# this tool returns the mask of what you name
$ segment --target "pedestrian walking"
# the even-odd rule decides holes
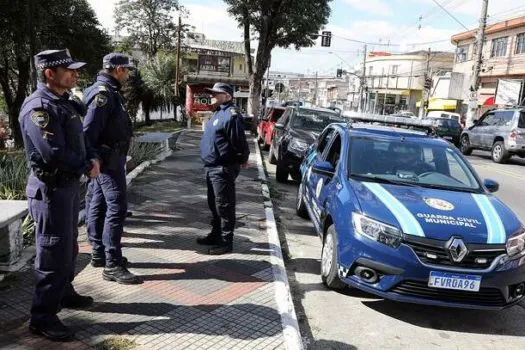
[[[213,256],[232,252],[235,221],[235,208],[236,204],[235,181],[242,167],[246,167],[250,151],[246,140],[244,126],[244,119],[239,110],[233,103],[233,89],[230,85],[223,83],[216,83],[213,88],[205,90],[213,95],[211,102],[215,109],[214,113],[206,125],[200,146],[201,156],[204,163],[207,186],[207,194],[208,204],[212,214],[212,231],[206,236],[197,239],[197,243],[203,245],[212,245],[208,252]]]
[[[141,284],[141,280],[127,269],[128,261],[122,254],[121,241],[124,223],[127,212],[126,158],[132,135],[132,124],[124,105],[124,100],[120,92],[123,83],[128,80],[130,71],[134,66],[130,57],[120,53],[110,53],[103,58],[103,69],[98,75],[95,83],[84,91],[84,101],[88,107],[88,111],[84,120],[84,131],[88,140],[95,146],[101,158],[101,173],[97,178],[89,182],[86,198],[87,205],[86,218],[88,237],[92,247],[92,254],[91,265],[95,267],[104,267],[102,275],[105,280],[117,282],[123,284]]]
[[[84,138],[81,117],[67,91],[75,86],[79,77],[78,70],[86,63],[73,61],[67,50],[49,50],[38,53],[34,58],[39,78],[38,88],[23,103],[19,118],[24,143],[25,153],[30,169],[26,192],[30,214],[36,225],[36,250],[35,269],[36,285],[32,303],[29,330],[53,340],[64,340],[73,338],[73,332],[58,319],[57,314],[61,308],[81,308],[90,306],[93,301],[92,297],[79,295],[73,287],[75,262],[78,252],[79,180],[83,173],[92,178],[97,176],[99,171],[99,162],[95,151]]]

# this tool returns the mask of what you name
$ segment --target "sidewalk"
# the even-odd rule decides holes
[[[85,228],[81,228],[80,251],[77,263],[77,275],[74,284],[79,293],[94,296],[95,304],[88,310],[63,310],[58,316],[76,331],[76,341],[68,343],[53,343],[29,333],[27,329],[33,286],[31,268],[16,274],[0,285],[0,300],[7,304],[0,307],[0,348],[19,349],[84,349],[101,345],[103,341],[122,344],[112,349],[285,349],[286,345],[282,321],[275,295],[277,267],[271,263],[270,252],[277,247],[268,243],[264,200],[258,175],[256,151],[253,142],[249,169],[243,170],[237,181],[237,226],[233,254],[215,257],[206,254],[206,247],[197,246],[195,237],[209,233],[210,215],[206,200],[206,189],[198,145],[202,134],[197,131],[187,131],[180,136],[178,142],[179,150],[166,160],[151,167],[134,180],[129,190],[129,206],[134,215],[126,220],[123,252],[131,263],[130,270],[144,278],[142,285],[128,286],[102,280],[101,271],[90,266],[90,247],[85,238]]]

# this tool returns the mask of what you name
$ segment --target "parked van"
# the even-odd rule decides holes
[[[460,122],[461,118],[460,114],[452,112],[446,111],[429,111],[427,115],[427,118],[439,118],[454,119]]]

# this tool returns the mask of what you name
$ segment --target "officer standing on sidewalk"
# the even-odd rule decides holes
[[[84,122],[84,131],[88,139],[97,149],[102,160],[101,173],[95,180],[90,181],[86,198],[88,208],[86,221],[87,225],[88,237],[92,245],[92,257],[91,264],[95,267],[105,267],[103,271],[103,279],[111,281],[115,281],[122,284],[141,284],[141,280],[127,269],[127,259],[122,256],[121,238],[123,233],[123,226],[127,211],[127,190],[125,166],[127,153],[130,145],[132,134],[132,124],[124,106],[124,100],[120,92],[123,83],[128,80],[130,70],[134,67],[130,57],[120,53],[110,53],[103,58],[103,69],[97,77],[95,84],[85,90],[84,99],[88,109]]]
[[[73,338],[73,332],[58,319],[57,314],[61,307],[70,308],[80,308],[90,306],[94,300],[90,297],[78,295],[72,285],[78,246],[79,180],[83,173],[94,179],[99,173],[99,163],[95,151],[84,138],[81,117],[67,91],[75,86],[79,77],[78,69],[84,66],[84,62],[74,62],[67,50],[46,50],[34,56],[39,78],[38,89],[23,102],[19,118],[27,161],[31,169],[26,189],[30,214],[35,222],[36,232],[36,248],[35,271],[36,284],[31,311],[30,330],[53,340],[64,340]]]
[[[212,245],[208,254],[215,255],[230,253],[233,247],[233,238],[235,222],[235,207],[236,203],[235,182],[241,167],[246,168],[250,151],[247,143],[243,124],[244,120],[239,110],[233,103],[233,89],[230,85],[223,83],[216,83],[212,89],[205,89],[213,95],[212,104],[215,108],[215,112],[207,124],[200,144],[201,156],[204,163],[208,192],[208,204],[212,214],[212,231],[207,236],[196,239],[199,245]]]

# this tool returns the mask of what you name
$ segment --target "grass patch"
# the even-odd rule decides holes
[[[144,125],[137,127],[136,132],[135,130],[135,135],[141,135],[152,132],[162,132],[171,133],[177,131],[186,126],[186,124],[181,122],[171,121],[161,121],[153,123],[152,125]]]
[[[99,350],[129,350],[133,349],[137,346],[136,341],[121,337],[111,337],[95,345],[92,349]]]
[[[128,155],[131,156],[136,167],[143,162],[146,161],[155,159],[155,158],[160,152],[159,148],[161,144],[155,143],[141,143],[136,141],[136,139],[133,139],[129,150]]]
[[[8,152],[10,153],[3,152],[0,156],[0,200],[21,200],[25,199],[25,188],[28,176],[28,170],[26,161],[23,152]]]

